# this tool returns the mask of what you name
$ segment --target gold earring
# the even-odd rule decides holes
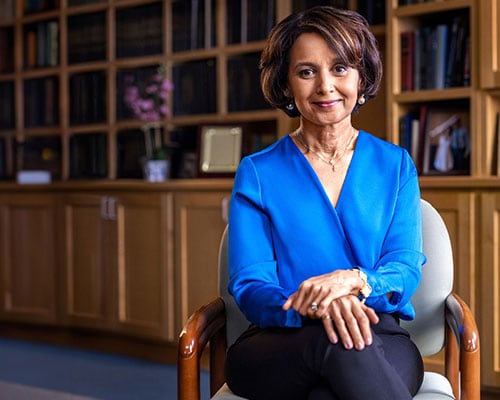
[[[365,104],[366,100],[365,96],[364,94],[360,96],[358,100],[358,104],[361,105]]]

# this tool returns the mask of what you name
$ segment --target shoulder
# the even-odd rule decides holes
[[[269,168],[276,168],[276,167],[284,164],[284,158],[289,158],[292,156],[293,152],[292,146],[295,146],[288,135],[286,135],[264,149],[246,156],[242,158],[238,169],[248,168],[250,167],[259,170]]]
[[[408,162],[412,163],[412,159],[407,150],[395,144],[382,139],[360,129],[358,143],[360,149],[363,153],[367,152],[378,158],[385,163],[393,161],[400,164],[401,162],[408,163]]]

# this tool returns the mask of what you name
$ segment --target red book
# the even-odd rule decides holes
[[[414,86],[413,82],[414,76],[414,52],[415,50],[414,33],[410,31],[411,32],[402,32],[401,35],[401,91],[410,91],[414,90]]]

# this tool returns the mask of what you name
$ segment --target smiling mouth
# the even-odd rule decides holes
[[[340,102],[340,100],[330,100],[328,101],[320,101],[314,102],[312,103],[318,106],[318,107],[325,108],[329,108],[334,106]]]

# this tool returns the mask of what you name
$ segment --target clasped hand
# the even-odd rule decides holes
[[[357,296],[359,289],[356,285],[357,274],[347,270],[338,270],[331,273],[310,278],[302,282],[298,290],[289,297],[283,306],[284,310],[294,309],[303,316],[307,316],[313,319],[321,319],[328,338],[332,343],[336,343],[340,340],[346,349],[355,348],[360,351],[367,345],[372,345],[372,333],[370,325],[378,323],[378,317],[374,310],[361,302]]]

